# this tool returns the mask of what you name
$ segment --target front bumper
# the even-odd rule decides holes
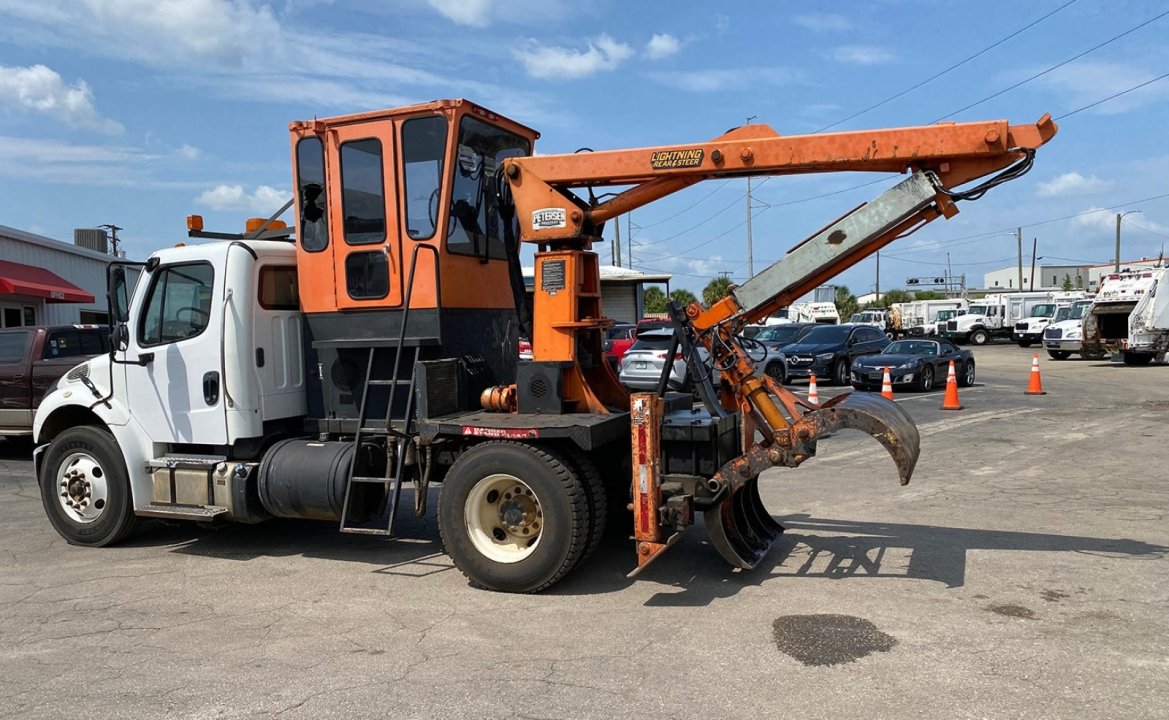
[[[1016,331],[1012,332],[1012,340],[1016,342],[1022,341],[1033,342],[1031,343],[1043,341],[1043,331],[1033,332],[1022,332]]]
[[[809,365],[794,365],[789,361],[787,365],[787,374],[788,378],[798,378],[807,379],[813,374],[819,377],[828,377],[831,371],[832,361],[816,361]]]
[[[1079,352],[1082,348],[1082,341],[1079,339],[1060,339],[1056,340],[1044,339],[1043,344],[1044,348],[1048,350],[1071,352]]]
[[[850,381],[855,385],[869,387],[880,387],[883,383],[884,368],[877,368],[861,367],[853,370],[850,374]],[[904,370],[890,368],[890,377],[893,385],[903,385],[915,382],[918,377],[914,369]]]

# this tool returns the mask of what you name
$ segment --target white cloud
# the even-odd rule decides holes
[[[681,48],[681,42],[674,36],[670,34],[654,34],[646,45],[646,55],[651,59],[655,60],[664,58],[677,53]]]
[[[1116,216],[1129,211],[1104,208],[1098,208],[1093,206],[1074,218],[1075,225],[1086,229],[1109,233],[1110,237],[1115,234],[1116,228]],[[1131,227],[1157,235],[1164,235],[1169,234],[1169,227],[1148,219],[1139,214],[1129,214],[1122,219],[1122,229],[1124,233],[1128,232],[1127,228]]]
[[[150,178],[150,170],[163,157],[133,147],[113,146],[81,145],[60,141],[0,136],[0,175],[21,179],[78,185],[100,184],[106,186],[116,185],[120,186],[149,184],[156,186],[162,184]]]
[[[796,24],[808,30],[815,32],[842,32],[852,29],[853,25],[849,19],[841,15],[835,14],[797,14],[793,19]]]
[[[72,127],[93,130],[106,134],[120,134],[124,129],[121,124],[101,116],[95,108],[93,94],[89,87],[82,79],[71,86],[66,83],[57,72],[42,64],[28,67],[12,67],[0,66],[0,104],[7,107],[49,115]]]
[[[427,0],[428,4],[446,18],[458,24],[480,27],[484,27],[489,24],[491,15],[491,5],[490,0]]]
[[[798,74],[789,68],[779,67],[755,67],[753,68],[722,69],[670,72],[654,72],[649,74],[651,78],[664,85],[692,92],[708,92],[732,90],[741,90],[760,85],[787,85],[798,79]]]
[[[587,43],[587,49],[579,50],[555,46],[541,46],[534,40],[529,40],[525,48],[514,52],[515,57],[521,62],[530,76],[537,78],[563,78],[574,79],[616,69],[622,62],[632,56],[634,51],[630,46],[615,40],[607,34],[602,35]]]
[[[183,158],[190,160],[198,159],[202,154],[199,148],[184,143],[175,151]]]
[[[1039,183],[1036,194],[1040,197],[1054,197],[1070,195],[1081,195],[1101,191],[1110,187],[1112,183],[1091,175],[1086,177],[1077,172],[1070,172],[1059,175],[1051,180]]]
[[[219,211],[247,211],[267,216],[279,209],[288,199],[290,193],[265,185],[258,186],[249,194],[241,184],[221,184],[205,191],[196,198],[195,202]]]
[[[856,65],[875,65],[892,63],[896,61],[896,55],[891,51],[885,48],[871,46],[852,45],[838,47],[832,50],[831,57],[838,62]]]
[[[1068,98],[1069,109],[1095,102],[1155,78],[1158,74],[1135,66],[1122,63],[1081,60],[1040,77],[1039,82],[1063,92]],[[1163,83],[1150,85],[1092,108],[1089,112],[1102,115],[1118,114],[1132,110],[1169,96],[1169,87]]]

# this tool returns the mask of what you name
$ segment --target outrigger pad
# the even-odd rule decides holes
[[[737,567],[750,570],[763,558],[783,531],[763,506],[758,489],[758,474],[767,467],[778,465],[795,467],[811,456],[817,439],[842,429],[856,429],[871,435],[887,449],[897,465],[902,485],[909,483],[920,453],[920,435],[911,418],[896,403],[874,394],[849,393],[831,400],[818,409],[807,413],[790,428],[789,442],[766,449],[758,445],[725,466],[714,476],[725,483],[729,490],[721,503],[705,511],[705,524],[711,543],[728,562]]]

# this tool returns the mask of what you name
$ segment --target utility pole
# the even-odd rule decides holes
[[[111,224],[104,224],[97,227],[107,230],[111,237],[111,254],[118,258],[118,248],[119,240],[116,233],[124,228]],[[1118,237],[1118,248],[1119,246],[1119,235]],[[1119,226],[1119,219],[1118,221],[1118,228]]]
[[[630,211],[627,215],[627,251],[628,249],[626,260],[628,269],[633,269],[632,237],[632,222],[631,218],[632,214]]]
[[[620,267],[622,266],[621,257],[621,248],[620,225],[619,216],[615,220],[615,241],[611,243],[611,264]]]
[[[751,177],[747,176],[746,207],[746,230],[747,248],[748,280],[754,276],[753,265],[752,226],[752,208],[751,185]],[[746,124],[748,124],[757,116],[753,115],[746,118]]]
[[[1023,264],[1021,227],[1017,227],[1016,233],[1018,260],[1018,276],[1019,290],[1023,290]]]
[[[946,290],[947,297],[952,297],[953,295],[952,272],[950,262],[950,253],[947,251],[947,257]]]
[[[1037,245],[1037,238],[1033,238],[1033,246],[1031,266],[1031,271],[1028,290],[1034,290],[1034,281],[1036,257]]]
[[[1134,213],[1140,213],[1140,210],[1133,210],[1122,213],[1118,213],[1116,217],[1116,231],[1115,254],[1115,263],[1114,272],[1119,273],[1120,269],[1121,237],[1121,226],[1122,218],[1126,215]]]

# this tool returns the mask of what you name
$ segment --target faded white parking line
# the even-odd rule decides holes
[[[947,418],[934,421],[918,426],[920,437],[926,437],[990,420],[1031,413],[1038,412],[1041,408],[1010,408],[984,411],[973,413],[952,419]],[[817,464],[830,463],[836,461],[851,459],[857,457],[871,455],[872,450],[867,448],[847,451],[843,453],[822,457],[817,456]]]

